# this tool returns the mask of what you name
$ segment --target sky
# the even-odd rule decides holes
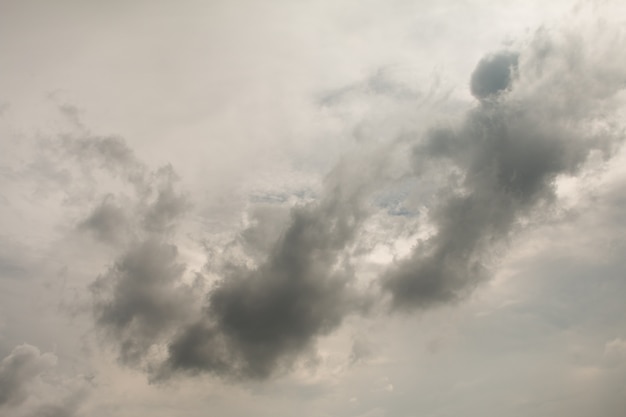
[[[180,1],[0,0],[0,415],[4,417],[268,416],[413,417],[622,416],[626,405],[626,55],[626,7],[618,1],[357,0]]]

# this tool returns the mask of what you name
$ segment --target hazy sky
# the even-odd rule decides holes
[[[619,1],[451,1],[361,0],[180,1],[0,0],[0,415],[9,417],[270,416],[409,417],[622,416],[626,407],[626,118],[626,7]]]

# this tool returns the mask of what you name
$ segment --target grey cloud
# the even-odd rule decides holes
[[[119,360],[127,365],[143,365],[143,360],[151,347],[163,341],[169,331],[186,318],[190,307],[190,288],[184,285],[180,280],[185,268],[183,264],[177,263],[177,247],[151,238],[132,247],[105,273],[99,276],[90,287],[94,300],[94,312],[96,323],[114,341],[118,348]]]
[[[79,228],[90,232],[99,240],[120,249],[114,264],[106,271],[98,276],[89,288],[93,302],[92,309],[97,330],[115,347],[120,363],[141,368],[149,367],[151,351],[157,346],[163,346],[177,326],[186,323],[198,296],[192,296],[193,287],[182,282],[186,267],[179,259],[177,246],[169,243],[177,223],[189,207],[186,196],[176,189],[177,175],[171,166],[167,165],[152,171],[143,164],[123,139],[114,137],[101,137],[86,134],[80,137],[65,137],[63,141],[64,150],[79,160],[88,175],[92,175],[98,169],[132,186],[134,193],[126,194],[123,189],[106,195],[98,205],[79,224]]]
[[[94,161],[100,163],[99,167],[109,173],[120,178],[134,187],[135,195],[124,199],[124,206],[115,203],[115,194],[107,194],[102,201],[79,225],[81,229],[91,231],[97,239],[110,244],[119,244],[131,237],[146,234],[161,235],[171,231],[177,221],[190,207],[187,197],[176,189],[177,175],[171,165],[166,165],[154,171],[150,171],[136,156],[123,139],[112,137],[98,137],[89,136],[80,138],[65,138],[64,145],[68,152],[81,160],[88,172],[94,169],[90,166]]]
[[[82,229],[91,231],[97,239],[110,244],[115,244],[123,241],[125,236],[128,232],[128,216],[124,209],[115,203],[112,196],[108,194],[86,219],[81,222],[79,226]]]
[[[12,352],[0,362],[0,409],[4,407],[16,407],[23,403],[30,395],[29,387],[42,373],[56,364],[56,357],[50,353],[46,353],[42,354],[39,349],[31,345],[24,344],[14,348]]]
[[[459,128],[442,128],[434,130],[419,144],[414,147],[414,161],[418,175],[425,176],[434,171],[449,170],[452,179],[446,189],[442,190],[431,210],[431,221],[437,229],[433,236],[419,241],[409,258],[396,263],[382,279],[382,287],[391,294],[393,308],[423,308],[460,299],[489,277],[489,269],[500,248],[519,224],[538,210],[547,210],[555,198],[555,179],[562,174],[571,175],[576,173],[592,151],[609,152],[610,144],[621,139],[618,132],[605,131],[600,137],[591,130],[597,116],[589,103],[608,98],[623,87],[618,82],[605,89],[606,96],[587,96],[588,114],[581,115],[580,110],[585,104],[575,103],[576,111],[561,107],[545,109],[547,96],[567,96],[572,86],[557,83],[518,93],[514,90],[493,100],[482,103],[468,115]],[[472,78],[472,90],[481,99],[502,91],[508,85],[514,54],[495,54],[480,62]],[[588,74],[578,67],[580,81],[584,83]]]
[[[113,136],[105,137],[98,137],[89,136],[82,138],[77,138],[67,137],[64,142],[65,146],[79,158],[88,158],[100,161],[101,165],[111,170],[121,170],[138,169],[143,168],[143,164],[137,159],[134,153],[122,138]]]
[[[342,253],[352,241],[366,214],[363,200],[372,184],[376,183],[383,163],[378,168],[375,163],[361,171],[348,163],[339,165],[329,177],[324,198],[319,202],[292,209],[289,227],[270,249],[266,259],[254,269],[241,265],[233,265],[223,271],[223,277],[209,293],[204,314],[198,321],[182,331],[169,346],[170,356],[165,368],[164,373],[180,370],[191,372],[206,371],[237,378],[265,378],[289,366],[293,360],[313,346],[316,338],[337,328],[345,316],[364,307],[363,302],[351,287],[353,279],[351,268],[343,262]]]
[[[471,77],[470,86],[471,91],[474,96],[480,99],[484,99],[497,94],[509,88],[514,76],[518,61],[518,54],[510,52],[501,52],[496,54],[485,57],[479,62]]]
[[[78,161],[84,165],[84,171],[89,172],[93,171],[94,163],[99,167],[128,182],[134,186],[139,194],[143,194],[147,192],[146,187],[148,183],[148,175],[147,168],[136,156],[133,150],[126,144],[125,140],[119,137],[111,136],[98,136],[90,135],[86,133],[79,137],[69,136],[63,137],[62,150],[74,156]]]
[[[135,226],[144,237],[121,254],[117,262],[92,285],[96,323],[117,346],[121,363],[144,366],[157,381],[181,372],[192,374],[207,372],[230,378],[266,378],[286,369],[315,346],[316,339],[337,329],[348,314],[365,312],[371,299],[355,290],[355,278],[348,254],[370,212],[369,198],[389,181],[391,149],[344,158],[329,175],[318,201],[292,208],[286,226],[275,226],[282,214],[253,212],[254,225],[239,236],[239,242],[254,259],[217,263],[219,277],[209,292],[200,296],[182,282],[183,267],[178,259],[175,247],[165,242],[187,207],[185,197],[175,191],[171,167],[150,174],[119,141],[100,140],[99,145],[82,145],[79,152],[96,153],[138,188]],[[424,201],[435,233],[418,242],[408,258],[395,262],[379,280],[383,292],[391,296],[392,308],[404,310],[430,307],[459,300],[488,278],[502,248],[521,223],[555,204],[555,178],[577,173],[591,152],[598,150],[608,155],[617,137],[612,130],[594,131],[589,127],[601,119],[597,108],[623,87],[618,76],[604,82],[611,85],[591,90],[585,98],[573,86],[580,82],[588,85],[597,74],[572,66],[566,81],[550,70],[560,58],[535,52],[532,45],[518,55],[508,52],[491,55],[480,62],[471,79],[471,89],[480,101],[458,126],[433,129],[412,146],[412,173],[404,175],[428,180],[444,173],[449,182]],[[166,346],[162,363],[150,361],[153,351]],[[204,297],[202,309],[193,310],[200,297]],[[555,47],[552,53],[568,55]]]
[[[289,209],[281,205],[261,203],[256,205],[250,209],[249,218],[250,225],[241,232],[238,240],[248,255],[255,259],[259,259],[265,256],[267,252],[280,237],[288,223],[290,214]]]

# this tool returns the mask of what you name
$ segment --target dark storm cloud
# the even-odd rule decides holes
[[[122,255],[118,261],[105,273],[98,277],[90,287],[94,298],[94,310],[96,325],[106,333],[118,345],[119,361],[131,365],[140,365],[150,348],[162,342],[168,331],[185,321],[189,312],[191,294],[189,288],[180,282],[185,266],[177,262],[177,250],[175,246],[152,239],[134,245]]]
[[[14,348],[12,352],[0,362],[0,410],[4,407],[14,407],[19,405],[26,401],[30,394],[30,387],[42,373],[56,364],[56,357],[49,353],[42,354],[35,346],[24,344]]]
[[[355,239],[355,234],[366,215],[363,200],[372,184],[377,182],[379,168],[373,160],[371,166],[361,170],[341,164],[329,177],[325,196],[318,202],[295,208],[291,211],[290,225],[270,249],[266,259],[254,269],[241,265],[232,265],[223,271],[223,277],[209,293],[203,316],[180,333],[169,346],[170,356],[163,372],[167,373],[177,370],[192,372],[206,371],[237,378],[265,378],[290,365],[294,359],[313,346],[316,338],[337,328],[347,314],[364,308],[363,300],[358,297],[351,285],[353,278],[351,269],[342,256],[346,247]]]
[[[188,209],[187,198],[176,189],[177,175],[169,164],[151,172],[138,158],[122,138],[85,135],[81,137],[64,137],[63,148],[79,160],[88,176],[99,170],[121,180],[123,184],[130,184],[135,191],[128,194],[121,191],[107,193],[96,207],[79,224],[79,229],[86,230],[99,240],[120,249],[116,259],[109,269],[98,276],[89,288],[93,298],[92,310],[97,328],[114,347],[121,363],[138,367],[147,367],[146,358],[154,347],[164,344],[178,325],[187,321],[195,301],[191,287],[182,281],[186,266],[179,260],[178,247],[170,242],[176,224]]]
[[[331,271],[344,242],[340,234],[351,232],[352,225],[345,224],[333,224],[332,213],[327,212],[321,217],[316,209],[305,208],[294,210],[291,226],[265,263],[253,271],[242,267],[233,268],[210,294],[206,312],[208,320],[215,323],[209,329],[225,341],[233,358],[223,362],[228,362],[233,371],[256,377],[267,377],[279,364],[280,360],[286,360],[306,348],[317,335],[324,334],[333,329],[340,323],[344,315],[354,307],[346,287],[350,279],[343,271]],[[186,356],[189,350],[185,343],[189,336],[184,331],[180,340],[171,344],[170,349],[172,364],[201,369],[216,363],[213,336],[207,338],[208,343],[204,355],[192,361]],[[344,228],[335,237],[331,229],[335,227]],[[197,332],[197,326],[192,326],[187,332]]]
[[[608,99],[623,87],[623,83],[613,83],[610,87],[581,97],[569,91],[576,91],[576,82],[585,83],[588,76],[582,67],[570,67],[570,71],[579,70],[575,78],[568,74],[573,85],[555,81],[542,86],[510,97],[505,94],[485,102],[470,112],[460,127],[435,129],[419,144],[413,148],[415,169],[421,176],[439,170],[449,170],[451,180],[430,209],[431,220],[437,231],[430,237],[419,241],[409,258],[395,264],[382,279],[383,288],[391,294],[393,307],[401,309],[423,308],[460,299],[489,277],[489,267],[499,248],[522,221],[531,217],[539,208],[546,211],[555,198],[555,180],[560,174],[572,175],[576,173],[592,151],[599,150],[607,154],[612,140],[618,138],[608,130],[599,135],[589,128],[600,120],[593,103]],[[504,53],[489,56],[480,62],[472,77],[472,91],[478,98],[483,99],[510,89],[511,69],[517,60],[516,54]],[[552,56],[541,58],[530,51],[524,68],[542,66],[536,59],[558,59]],[[552,96],[560,96],[559,107],[550,101]],[[571,108],[566,105],[568,98],[574,101]],[[567,51],[552,52],[566,55]]]
[[[324,106],[328,106],[337,104],[343,101],[370,95],[373,96],[387,97],[402,101],[418,100],[423,98],[423,94],[417,91],[413,91],[408,85],[394,79],[394,67],[379,69],[366,79],[361,82],[340,88],[326,93],[319,98],[319,103]]]

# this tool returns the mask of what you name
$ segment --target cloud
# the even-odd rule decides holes
[[[115,195],[110,193],[105,195],[100,204],[79,226],[86,230],[90,230],[95,237],[107,243],[120,243],[120,238],[133,237],[143,233],[158,235],[170,232],[176,222],[189,208],[187,197],[176,190],[176,183],[179,178],[171,165],[165,165],[151,172],[135,155],[133,151],[121,137],[101,137],[89,135],[79,137],[67,136],[63,138],[63,150],[79,160],[86,174],[92,175],[95,170],[92,165],[96,163],[98,168],[122,180],[122,184],[130,184],[134,189],[134,196],[126,196],[117,189],[119,196],[125,198],[126,205],[131,205],[131,212],[127,213],[119,204],[115,204]]]
[[[169,357],[162,372],[165,377],[176,369],[193,373],[205,371],[236,378],[266,378],[289,367],[297,357],[312,347],[317,337],[327,334],[338,327],[346,315],[364,308],[364,303],[352,286],[354,279],[352,270],[342,256],[348,245],[352,242],[359,227],[367,216],[364,200],[373,185],[378,182],[385,158],[370,161],[371,165],[365,169],[352,161],[343,161],[328,177],[322,200],[292,208],[289,226],[270,248],[265,259],[254,268],[239,264],[232,264],[222,270],[222,276],[209,293],[202,317],[181,331],[169,345]],[[265,241],[255,236],[256,241]]]
[[[138,190],[143,191],[147,180],[147,170],[145,166],[135,155],[133,151],[126,143],[124,139],[114,136],[106,136],[102,137],[92,135],[87,132],[83,132],[79,137],[71,136],[64,137],[62,143],[62,150],[66,153],[71,155],[82,164],[85,164],[85,171],[89,172],[93,171],[93,164],[96,163],[98,167],[118,176],[136,186]]]
[[[35,417],[72,417],[77,415],[88,393],[84,378],[80,375],[74,378],[67,379],[60,376],[53,371],[57,364],[57,357],[52,353],[42,353],[37,347],[27,344],[22,344],[14,348],[0,363],[0,414],[4,416]]]
[[[180,281],[185,268],[183,264],[177,263],[177,248],[173,245],[152,239],[141,242],[130,248],[121,257],[108,271],[98,277],[90,286],[94,299],[93,309],[97,326],[104,331],[118,347],[119,359],[122,363],[129,365],[141,365],[150,348],[163,342],[164,333],[176,327],[178,323],[186,318],[190,304],[189,288]]]
[[[470,84],[471,93],[477,98],[482,99],[486,99],[504,91],[511,87],[518,61],[518,55],[515,53],[503,51],[498,53],[484,57],[478,64],[471,77]]]
[[[89,285],[92,301],[91,307],[96,328],[117,353],[118,359],[124,365],[146,369],[155,360],[152,354],[166,343],[174,329],[187,322],[193,308],[198,302],[199,295],[192,295],[193,288],[183,280],[187,267],[180,258],[178,246],[173,243],[177,225],[189,209],[187,197],[176,189],[178,176],[169,164],[152,171],[139,159],[123,139],[118,137],[100,137],[84,132],[80,135],[67,135],[62,138],[61,149],[72,158],[76,159],[87,177],[102,177],[95,183],[97,192],[101,188],[110,188],[78,225],[79,230],[87,231],[99,241],[117,250],[117,254],[112,264]],[[120,183],[110,183],[111,176]]]
[[[459,127],[443,127],[434,129],[412,149],[416,174],[423,178],[443,172],[449,178],[447,186],[439,192],[430,208],[430,219],[436,231],[429,237],[419,240],[410,256],[395,263],[381,279],[383,289],[391,294],[393,309],[425,308],[461,299],[489,277],[491,267],[497,264],[498,252],[514,230],[540,211],[548,211],[555,201],[555,180],[561,175],[576,175],[592,152],[596,151],[608,157],[612,148],[622,140],[619,129],[612,129],[602,113],[610,107],[613,97],[625,87],[626,65],[622,69],[621,77],[596,79],[597,73],[586,71],[589,65],[601,67],[611,60],[610,56],[585,56],[571,63],[570,55],[582,46],[576,41],[565,40],[548,51],[538,51],[537,45],[556,41],[542,39],[547,35],[540,33],[528,49],[521,51],[518,77],[512,85],[512,70],[518,55],[507,52],[491,55],[480,61],[472,77],[471,89],[479,99],[492,98],[482,102],[468,114]],[[597,87],[582,94],[578,85],[593,85]],[[567,66],[568,72],[565,80],[557,71]],[[608,126],[598,131],[596,126]]]
[[[57,357],[50,353],[42,353],[35,346],[24,344],[14,348],[12,352],[0,362],[0,407],[14,407],[18,406],[27,400],[30,394],[30,388],[36,380],[42,373],[56,365]]]
[[[117,216],[132,231],[114,264],[91,285],[95,323],[117,350],[121,363],[146,369],[153,380],[163,380],[179,373],[196,374],[205,372],[231,379],[265,379],[289,369],[297,359],[313,351],[317,339],[337,329],[349,314],[365,314],[373,299],[389,296],[392,310],[424,309],[459,301],[488,279],[513,232],[556,206],[555,181],[562,176],[578,175],[591,154],[609,157],[621,138],[609,119],[614,116],[613,99],[624,86],[626,66],[590,71],[589,66],[604,67],[614,49],[600,53],[584,48],[591,55],[573,59],[581,45],[578,38],[540,32],[518,52],[505,51],[489,55],[479,62],[469,86],[478,101],[457,124],[430,127],[424,134],[411,135],[346,156],[329,174],[317,199],[293,207],[287,216],[277,211],[251,210],[252,224],[234,240],[251,259],[208,260],[216,277],[208,293],[184,282],[185,266],[172,239],[189,206],[185,196],[175,190],[176,175],[170,166],[151,172],[119,138],[92,138],[93,143],[78,140],[69,147],[75,155],[100,161],[100,166],[135,187],[135,196],[124,218],[113,203],[104,199],[82,224],[104,240],[112,241],[103,231],[114,232],[107,222]],[[371,196],[407,179],[440,189],[421,193],[430,235],[420,238],[408,255],[393,262],[377,280],[382,294],[371,288],[368,295],[359,290],[350,251],[359,244],[361,229],[377,208]],[[396,151],[406,145],[410,150],[408,168],[396,164]]]
[[[150,201],[145,209],[143,224],[144,228],[151,232],[161,233],[166,232],[172,228],[174,224],[187,210],[189,205],[185,196],[177,192],[175,188],[175,184],[178,178],[174,170],[170,165],[166,165],[157,170],[152,176],[154,183],[147,189],[153,189],[154,198]]]

